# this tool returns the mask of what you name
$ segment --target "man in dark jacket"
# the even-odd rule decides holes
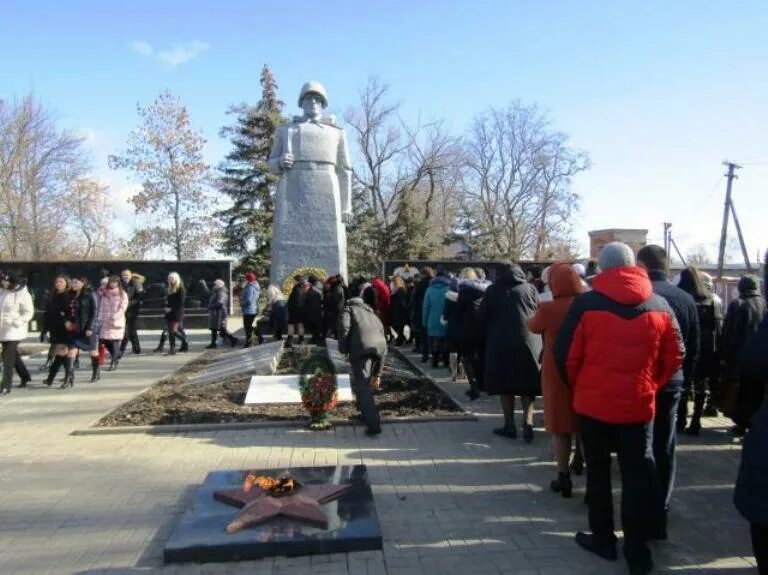
[[[492,431],[498,435],[515,439],[517,434],[514,418],[515,396],[520,395],[523,411],[523,437],[527,443],[533,440],[533,410],[535,396],[540,394],[540,369],[539,360],[542,350],[542,341],[539,335],[531,333],[527,327],[527,321],[535,313],[539,302],[537,289],[527,281],[524,273],[519,265],[508,263],[501,267],[500,276],[495,283],[487,287],[479,308],[479,316],[485,327],[485,391],[491,395],[500,395],[505,425]]]
[[[120,275],[123,289],[126,293],[128,297],[128,307],[125,316],[125,333],[120,348],[121,356],[125,351],[130,340],[133,354],[141,354],[141,348],[137,330],[137,322],[141,307],[144,295],[143,281],[139,276],[128,269],[124,269]]]
[[[663,507],[660,511],[660,521],[658,532],[654,534],[657,538],[666,539],[666,511],[669,505],[674,484],[676,465],[675,453],[677,432],[685,429],[688,397],[695,371],[695,366],[699,348],[699,320],[695,302],[689,294],[666,280],[667,252],[659,245],[647,245],[639,251],[637,257],[638,265],[646,270],[652,283],[654,293],[665,299],[674,313],[685,348],[685,354],[682,371],[678,371],[666,385],[659,390],[656,396],[656,410],[653,428],[653,452],[663,497]],[[681,401],[685,407],[678,411]]]
[[[380,416],[371,391],[371,379],[379,376],[383,360],[387,350],[387,344],[383,324],[370,304],[373,303],[373,288],[369,287],[364,290],[363,298],[356,297],[349,299],[341,319],[339,329],[339,351],[349,355],[352,373],[351,381],[358,408],[367,427],[366,434],[371,436],[381,434]]]
[[[734,502],[741,515],[750,522],[753,551],[760,575],[768,574],[768,401],[764,401],[761,407],[752,418],[750,431],[744,441],[741,463],[735,489]],[[764,391],[768,378],[768,317],[764,317],[757,330],[746,343],[740,358],[741,375],[755,382],[761,382]],[[768,291],[768,252],[766,252],[765,279],[764,288]]]
[[[633,574],[648,574],[654,565],[646,541],[657,523],[660,497],[650,438],[658,388],[664,386],[681,367],[684,349],[672,310],[663,298],[654,294],[647,273],[634,265],[634,254],[627,244],[612,242],[603,247],[599,261],[602,273],[594,278],[591,291],[576,298],[567,314],[555,344],[555,358],[564,380],[573,388],[573,407],[579,416],[586,458],[590,533],[576,533],[576,542],[585,549],[611,560],[617,559],[610,472],[611,451],[617,451],[622,484],[622,522],[624,533],[624,555]]]
[[[742,358],[742,350],[757,330],[766,313],[766,304],[759,290],[758,278],[750,274],[740,278],[738,285],[739,297],[730,303],[727,310],[723,329],[722,348],[725,370],[728,380],[726,385],[738,387],[732,417],[736,426],[734,433],[741,436],[749,426],[751,417],[762,404],[765,394],[765,385],[763,381],[749,373],[743,373],[741,368]]]

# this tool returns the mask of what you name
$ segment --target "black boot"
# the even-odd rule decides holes
[[[99,357],[91,357],[92,376],[90,382],[94,383],[100,380],[100,372]]]
[[[69,387],[73,387],[74,383],[74,366],[75,360],[74,358],[66,357],[65,360],[65,379],[59,389],[65,389]]]
[[[557,479],[552,481],[550,484],[551,490],[557,493],[560,493],[563,498],[572,498],[572,481],[569,473],[564,473],[560,472]]]
[[[178,351],[183,353],[189,351],[189,347],[187,338],[185,333],[184,333],[180,331],[175,336],[181,339],[181,345]]]
[[[293,346],[293,335],[288,335],[286,339],[285,347],[288,348],[292,348]]]
[[[166,340],[167,332],[165,329],[161,334],[161,336],[159,342],[157,346],[153,351],[153,353],[161,353],[164,349],[165,342]]]
[[[701,428],[701,419],[706,399],[706,393],[702,391],[700,392],[696,392],[694,396],[694,407],[693,412],[689,426],[685,430],[686,434],[695,436],[699,435]]]
[[[119,361],[123,353],[119,351],[118,342],[116,341],[111,341],[108,348],[110,353],[110,365],[107,371],[113,371],[117,369]]]
[[[61,366],[64,362],[64,357],[55,355],[53,359],[49,368],[49,372],[48,376],[44,382],[48,386],[52,385],[57,374]]]
[[[217,344],[218,330],[210,330],[211,334],[211,340],[210,344],[205,348],[207,349],[215,349],[217,348]]]

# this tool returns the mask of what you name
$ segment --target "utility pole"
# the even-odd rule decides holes
[[[724,162],[724,165],[728,166],[726,198],[725,200],[719,249],[718,262],[718,278],[722,278],[723,272],[727,234],[728,223],[729,215],[732,210],[731,204],[732,184],[733,180],[738,177],[735,174],[735,170],[742,167],[732,162]]]
[[[663,247],[667,255],[666,260],[665,274],[668,276],[669,275],[670,261],[670,252],[671,248],[670,243],[671,236],[670,235],[670,231],[672,224],[669,222],[663,222],[664,230],[664,238]]]

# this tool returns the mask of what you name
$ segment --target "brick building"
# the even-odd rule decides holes
[[[597,259],[603,246],[614,241],[620,241],[630,246],[633,250],[636,253],[647,244],[648,229],[627,229],[614,228],[608,229],[589,231],[590,243],[590,259]]]

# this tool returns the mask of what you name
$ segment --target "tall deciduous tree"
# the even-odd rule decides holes
[[[75,242],[81,246],[80,251],[82,259],[89,259],[97,257],[104,257],[112,252],[112,241],[111,227],[112,213],[108,201],[108,194],[109,188],[90,178],[78,178],[72,182],[68,202],[70,208],[68,222],[75,237]],[[76,238],[80,239],[79,243]]]
[[[66,226],[71,207],[68,201],[69,181],[83,175],[88,167],[82,144],[83,139],[71,132],[59,129],[52,114],[31,93],[19,101],[11,103],[0,102],[0,248],[3,256],[12,259],[57,259],[70,256]]]
[[[354,169],[356,187],[354,219],[351,229],[355,241],[349,241],[350,261],[363,263],[367,253],[374,252],[377,259],[423,257],[432,257],[444,242],[446,234],[453,231],[453,221],[458,203],[456,183],[460,181],[456,168],[461,162],[461,151],[455,138],[447,134],[440,122],[408,126],[399,116],[399,105],[389,101],[389,87],[371,79],[360,95],[360,104],[349,111],[345,117],[353,135],[355,164]]]
[[[148,215],[148,224],[138,230],[137,241],[148,236],[154,240],[154,245],[169,247],[177,259],[192,258],[198,255],[209,245],[214,236],[212,219],[208,213],[210,201],[207,191],[209,180],[209,167],[203,160],[204,139],[199,131],[192,127],[187,107],[169,92],[165,90],[148,106],[137,105],[140,124],[129,136],[126,150],[109,158],[110,168],[131,170],[142,185],[142,189],[130,199],[137,214]]]
[[[475,118],[465,143],[464,215],[462,219],[463,238],[474,257],[523,259],[527,258],[540,259],[563,249],[570,233],[569,218],[578,206],[578,197],[570,188],[572,177],[589,167],[589,159],[585,153],[569,147],[566,135],[552,130],[546,117],[538,108],[514,102],[505,109],[493,108]]]
[[[269,173],[268,162],[270,152],[277,129],[284,121],[282,114],[284,103],[278,99],[276,80],[266,64],[261,73],[262,97],[254,107],[243,104],[230,108],[229,113],[235,116],[236,124],[221,129],[220,136],[230,139],[233,148],[219,166],[218,189],[231,200],[232,206],[215,214],[223,224],[222,241],[219,250],[222,254],[241,257],[241,265],[258,271],[260,275],[265,275],[269,267],[274,207],[273,194],[277,177]]]

